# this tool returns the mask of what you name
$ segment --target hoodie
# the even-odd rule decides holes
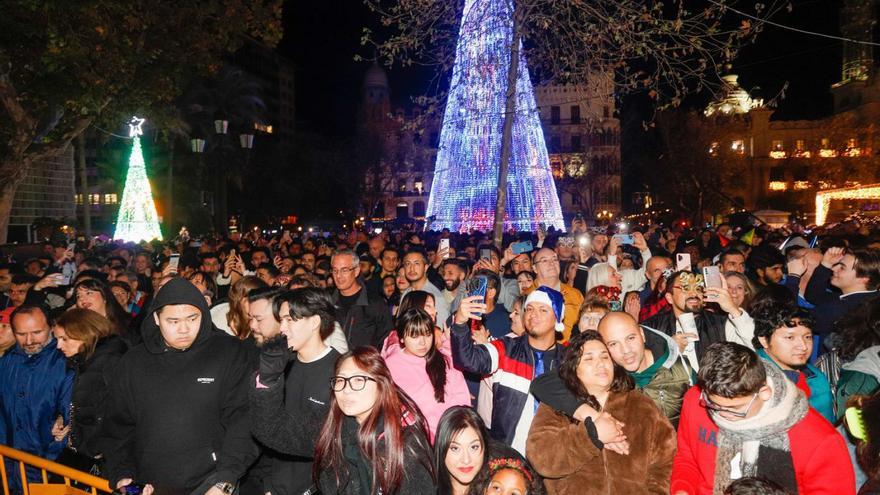
[[[248,419],[248,392],[249,360],[246,350],[239,341],[222,333],[213,326],[209,309],[200,292],[189,281],[175,277],[158,292],[142,324],[143,343],[131,349],[120,363],[118,376],[112,385],[110,413],[107,430],[114,446],[106,455],[108,479],[113,487],[121,478],[133,478],[136,483],[152,484],[159,494],[190,493],[197,489],[202,493],[217,482],[236,483],[257,457],[258,450],[250,435]],[[166,306],[186,304],[199,308],[201,319],[197,336],[188,349],[180,350],[167,345],[154,316]]]
[[[846,409],[846,404],[849,398],[854,395],[870,395],[880,388],[880,346],[872,346],[863,350],[851,361],[842,365],[840,375],[836,385],[836,402],[838,419],[842,417]]]

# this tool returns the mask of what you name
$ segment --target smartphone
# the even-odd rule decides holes
[[[77,242],[75,241],[68,243],[67,250],[70,251],[74,251],[77,245]]]
[[[620,244],[625,245],[631,245],[635,242],[634,241],[633,235],[629,234],[616,234],[614,237],[618,239]]]
[[[117,493],[123,493],[126,495],[141,495],[144,490],[145,485],[141,484],[132,483],[122,488]]]
[[[686,253],[680,253],[676,255],[676,271],[690,271],[692,267],[691,264],[691,259],[690,254]]]
[[[707,266],[702,269],[703,273],[704,283],[706,288],[714,287],[719,288],[723,287],[720,270],[718,266],[713,265],[711,266]],[[713,301],[717,299],[708,295],[704,298],[708,301]]]
[[[449,257],[449,253],[448,251],[450,244],[448,237],[443,239],[440,239],[439,244],[438,251],[441,251],[446,250],[446,251],[443,256],[443,259],[448,259]]]
[[[488,286],[487,277],[480,275],[470,278],[466,284],[467,297],[481,296],[484,304]]]
[[[480,259],[484,259],[488,261],[491,261],[491,250],[487,248],[481,248],[479,254]]]
[[[178,269],[179,262],[180,256],[180,254],[176,253],[172,253],[170,256],[169,261],[169,268],[177,273]]]
[[[589,243],[588,235],[584,234],[580,234],[582,235],[578,235],[577,240],[579,246],[582,247],[587,247]]]
[[[511,244],[511,249],[513,254],[517,255],[533,251],[533,245],[531,241],[522,241],[520,242],[516,242]]]

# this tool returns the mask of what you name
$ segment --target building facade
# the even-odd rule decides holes
[[[601,77],[597,77],[582,85],[544,85],[534,87],[535,97],[541,116],[541,121],[563,213],[567,218],[580,213],[594,219],[603,211],[617,214],[621,211],[620,122],[616,115],[613,82]]]
[[[604,210],[616,214],[621,210],[620,123],[616,116],[612,84],[598,79],[587,86],[555,85],[535,86],[534,91],[563,214],[569,218],[579,213],[592,217]],[[361,108],[358,117],[359,151],[365,171],[362,213],[370,216],[374,222],[411,219],[423,222],[431,187],[439,137],[440,120],[422,116],[417,108],[392,110],[387,73],[374,63],[367,71],[364,78]]]
[[[424,222],[433,176],[433,171],[439,137],[439,126],[436,120],[423,115],[417,107],[407,109],[400,107],[392,110],[390,90],[387,75],[383,69],[374,63],[366,72],[362,88],[362,99],[358,115],[357,136],[358,154],[364,174],[361,214],[369,217],[374,223],[387,222]]]
[[[36,220],[43,218],[65,221],[75,219],[75,214],[73,198],[75,193],[74,170],[74,152],[72,146],[68,146],[63,152],[56,156],[31,165],[26,177],[16,191],[11,210],[8,237],[9,242],[25,242],[34,241],[33,226]]]

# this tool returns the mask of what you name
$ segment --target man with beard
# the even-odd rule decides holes
[[[563,342],[567,341],[570,336],[572,328],[577,321],[580,308],[584,300],[583,294],[577,289],[560,281],[560,265],[556,252],[548,248],[541,248],[536,252],[534,264],[537,276],[533,287],[525,293],[528,294],[538,286],[545,286],[560,292],[563,296],[566,308],[563,329],[561,330]]]
[[[764,287],[769,285],[778,284],[782,281],[784,274],[783,267],[786,262],[785,256],[777,249],[768,245],[755,246],[748,258],[747,263],[752,275],[752,280],[760,287]]]
[[[58,428],[69,423],[69,418],[74,375],[67,367],[65,356],[57,349],[55,340],[52,335],[48,312],[44,307],[25,303],[16,308],[11,315],[12,330],[16,344],[0,358],[0,443],[49,460],[55,460],[64,448],[66,436],[56,437],[53,433],[53,427]],[[6,474],[10,477],[7,485],[15,492],[20,493],[21,485],[19,464],[6,459]],[[27,472],[28,481],[40,482],[40,471],[31,467]]]
[[[450,313],[450,305],[446,301],[442,293],[428,278],[428,271],[429,265],[427,256],[425,252],[419,248],[415,248],[406,253],[403,259],[403,264],[405,276],[410,283],[410,287],[403,292],[402,297],[412,290],[421,290],[429,293],[434,297],[437,314],[437,324],[441,326],[445,327],[447,319]],[[380,345],[375,347],[381,348],[381,341]]]
[[[276,294],[272,301],[270,317],[276,322],[271,330],[268,323],[260,322],[261,347],[259,374],[251,393],[253,433],[258,440],[272,450],[271,472],[265,485],[265,492],[274,495],[301,495],[311,488],[312,455],[320,427],[329,410],[330,389],[327,384],[333,374],[335,362],[342,355],[326,344],[335,327],[334,308],[330,297],[323,289],[308,288]],[[266,299],[259,299],[257,310],[263,311]],[[275,328],[280,332],[270,337],[265,336]],[[263,314],[257,314],[255,319],[262,319]]]
[[[651,398],[673,425],[677,427],[684,395],[693,383],[692,370],[682,358],[676,342],[661,332],[645,327],[640,327],[632,316],[624,312],[608,313],[599,323],[598,330],[613,361],[625,369],[634,382],[636,387]],[[532,383],[531,392],[542,402],[573,417],[579,408],[584,407],[586,403],[579,401],[565,386],[557,373],[543,375]]]
[[[750,347],[754,332],[754,322],[746,312],[734,304],[727,289],[726,282],[722,277],[723,286],[719,288],[714,287],[704,288],[702,276],[688,271],[680,271],[673,274],[667,283],[666,299],[669,304],[668,308],[642,322],[645,326],[656,329],[675,339],[691,367],[697,370],[706,349],[715,342],[733,341]],[[711,300],[718,303],[724,313],[706,312],[704,306],[704,293]],[[693,321],[693,328],[689,321]]]
[[[464,261],[456,259],[446,259],[440,267],[440,271],[444,281],[444,288],[442,292],[444,298],[448,304],[452,304],[460,292],[460,288],[462,283],[468,276],[469,269],[467,265]]]

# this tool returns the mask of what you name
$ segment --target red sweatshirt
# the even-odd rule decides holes
[[[806,416],[789,430],[789,440],[799,493],[811,495],[842,495],[855,494],[855,483],[854,472],[844,440],[831,424],[811,407]],[[713,494],[718,428],[705,410],[699,403],[700,389],[694,386],[685,394],[678,431],[678,449],[675,457],[671,479],[670,494]]]

